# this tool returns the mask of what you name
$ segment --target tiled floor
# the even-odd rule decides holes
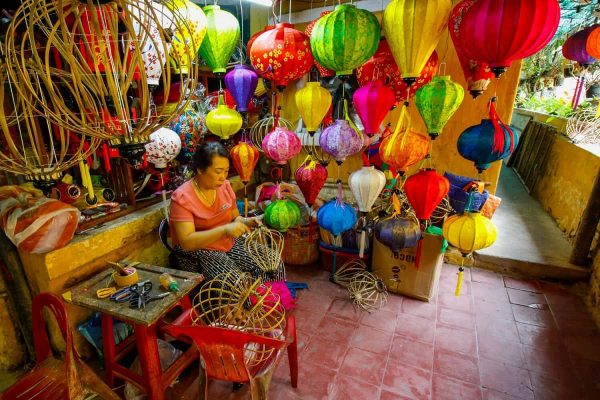
[[[476,269],[466,272],[462,296],[455,298],[456,266],[445,265],[441,276],[439,294],[431,304],[392,294],[385,308],[371,314],[356,311],[347,299],[346,290],[329,282],[327,273],[312,267],[288,267],[288,280],[309,283],[310,290],[300,291],[296,314],[298,328],[300,376],[298,389],[291,389],[286,361],[279,366],[270,387],[270,399],[279,400],[338,400],[394,400],[411,399],[462,400],[479,399],[496,400],[531,399],[542,400],[600,399],[600,334],[581,300],[558,285],[541,282],[516,280],[487,271]],[[230,384],[212,382],[209,399],[250,399],[247,386],[233,393]]]

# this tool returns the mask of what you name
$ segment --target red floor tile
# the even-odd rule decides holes
[[[554,348],[562,346],[562,341],[557,329],[552,327],[542,327],[518,322],[517,327],[519,338],[521,343],[541,350]]]
[[[481,382],[482,386],[488,388],[523,399],[534,400],[534,394],[528,371],[522,368],[517,368],[513,366],[504,364],[500,362],[489,360],[484,358],[480,358],[479,367],[481,375]]]
[[[536,307],[542,309],[549,309],[544,295],[539,293],[532,292],[518,289],[507,288],[508,297],[511,303],[520,305],[532,307]]]
[[[440,350],[441,351],[436,350],[434,356],[434,372],[476,385],[480,383],[478,363],[477,358],[470,355]]]
[[[533,292],[539,293],[543,293],[542,287],[538,281],[532,280],[517,279],[505,276],[503,278],[505,287]]]
[[[395,333],[410,338],[429,343],[433,343],[435,331],[435,322],[425,318],[408,314],[401,314],[397,316]]]
[[[381,309],[383,310],[391,312],[398,314],[402,313],[402,304],[403,300],[407,297],[405,297],[401,295],[389,292],[388,293],[388,297],[386,305]]]
[[[478,335],[487,335],[502,338],[519,344],[519,337],[515,321],[506,319],[496,318],[492,316],[481,315],[477,314],[476,319],[477,331]]]
[[[340,370],[341,373],[347,376],[352,377],[372,385],[379,386],[383,378],[386,366],[387,355],[378,354],[352,347],[347,352]]]
[[[446,293],[454,295],[456,289],[457,279],[457,275],[452,277],[448,277],[440,279],[439,286],[439,293]],[[461,290],[460,295],[463,296],[463,295],[468,296],[471,294],[471,283],[463,278],[463,281],[461,285]]]
[[[432,374],[430,370],[425,370],[417,368],[397,362],[388,362],[383,382],[382,390],[395,393],[397,395],[404,396],[413,400],[429,399],[431,394],[431,382]],[[399,396],[390,398],[401,398]]]
[[[495,390],[487,388],[482,388],[482,390],[483,400],[523,400],[523,398],[512,396],[508,394],[499,392]]]
[[[530,376],[536,399],[553,400],[576,399],[580,399],[584,398],[583,390],[578,381],[576,380],[562,381],[552,380],[534,373],[530,371]]]
[[[349,347],[340,345],[338,342],[328,340],[324,340],[316,336],[311,341],[305,350],[300,356],[299,362],[302,363],[306,362],[309,363],[323,366],[336,371],[342,364],[345,355]]]
[[[389,354],[390,361],[399,362],[419,368],[427,370],[431,370],[433,363],[434,348],[433,345],[417,341],[401,336],[395,336],[392,342]]]
[[[527,369],[547,378],[555,380],[564,381],[572,379],[576,379],[576,374],[571,363],[569,356],[564,347],[540,350],[529,346],[523,345],[523,352],[527,365]]]
[[[358,324],[353,322],[336,318],[329,316],[325,316],[321,321],[315,333],[320,339],[329,340],[336,343],[341,346],[345,346],[349,344],[351,338],[355,330],[358,326]]]
[[[563,340],[568,352],[578,357],[592,361],[600,362],[600,334],[596,333],[590,334],[579,334],[564,336]]]
[[[456,296],[452,293],[445,292],[443,293],[439,293],[438,298],[438,306],[453,309],[460,310],[468,312],[473,312],[473,302],[471,296],[467,295]]]
[[[562,311],[554,311],[553,314],[560,333],[562,336],[575,335],[589,335],[598,334],[599,329],[595,322],[587,310],[583,309],[584,310],[576,310],[568,312]]]
[[[368,313],[364,313],[360,321],[362,325],[373,327],[378,329],[393,333],[395,331],[396,323],[396,317],[397,313],[388,309],[383,309]]]
[[[481,390],[479,386],[457,380],[439,374],[433,373],[432,392],[433,394],[432,399],[437,400],[482,400],[482,395]]]
[[[457,327],[461,329],[471,330],[475,329],[475,318],[474,314],[465,311],[452,309],[443,307],[439,307],[438,312],[438,324],[440,323],[451,326]]]
[[[379,400],[413,400],[413,397],[408,397],[400,395],[396,393],[390,392],[382,389],[381,394]]]
[[[587,398],[596,400],[596,399],[600,398],[600,362],[588,360],[582,358],[572,357],[572,361],[574,366],[575,372],[581,383]]]
[[[480,299],[499,303],[508,302],[508,297],[506,289],[503,285],[494,285],[487,283],[476,282],[472,282],[471,286],[474,302],[477,303],[477,300]]]
[[[455,352],[465,353],[475,357],[477,356],[477,341],[475,331],[471,330],[466,330],[450,326],[440,325],[438,322],[435,335],[435,350],[445,350]]]
[[[335,379],[332,391],[327,400],[337,400],[360,399],[379,399],[380,391],[379,385],[375,386],[359,380],[353,377],[347,376],[339,373]]]
[[[513,313],[511,305],[508,301],[498,302],[491,301],[482,299],[475,299],[473,309],[475,314],[478,315],[488,316],[503,319],[510,320],[514,319]]]
[[[356,323],[358,323],[363,315],[364,312],[355,307],[349,297],[335,297],[331,303],[327,311],[327,315],[350,321]]]
[[[481,334],[477,336],[479,356],[488,359],[500,362],[520,368],[525,368],[527,367],[522,350],[522,345],[517,342],[490,335]]]
[[[503,286],[502,275],[495,272],[481,269],[473,268],[471,271],[471,282],[477,282],[484,283],[496,286]]]
[[[374,353],[386,355],[389,353],[390,347],[394,334],[393,332],[388,332],[364,325],[360,325],[355,331],[350,342],[350,346],[370,351]]]
[[[299,399],[306,400],[320,400],[327,399],[333,393],[334,383],[337,372],[317,364],[300,363],[299,368],[298,388],[294,389],[288,384],[279,384],[274,388],[272,383],[269,393],[269,398],[274,399],[289,399],[288,395],[295,396]],[[214,400],[221,399],[215,396]],[[249,399],[249,396],[244,398]],[[213,397],[208,398],[213,400]]]
[[[316,310],[305,308],[298,308],[294,310],[294,314],[296,319],[296,323],[297,329],[303,330],[307,332],[312,332],[316,330],[320,324],[325,315],[324,311],[320,312]]]
[[[513,304],[512,307],[515,321],[523,323],[527,323],[539,326],[550,327],[555,327],[556,325],[553,317],[549,310],[537,309],[524,306],[518,305]]]
[[[435,321],[436,317],[436,312],[437,308],[436,304],[428,303],[415,299],[405,298],[402,303],[402,311],[403,313],[422,317],[431,320]]]

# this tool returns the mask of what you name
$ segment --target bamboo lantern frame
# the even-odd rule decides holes
[[[372,273],[367,271],[363,271],[353,276],[347,287],[354,305],[365,311],[370,312],[382,308],[387,303],[388,291],[383,281]]]
[[[284,247],[284,237],[278,230],[270,229],[263,225],[261,225],[255,229],[246,237],[245,244],[246,249],[251,258],[258,266],[262,271],[269,273],[273,273],[277,272],[281,263],[282,252]]]

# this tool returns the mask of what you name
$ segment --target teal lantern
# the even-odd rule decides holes
[[[204,6],[203,10],[207,19],[207,31],[199,51],[199,55],[203,58],[212,71],[219,76],[225,73],[227,65],[240,38],[240,26],[238,21],[234,15],[222,9],[217,5]]]
[[[441,132],[443,128],[448,121],[457,110],[464,99],[464,90],[462,86],[452,81],[450,76],[435,76],[430,82],[417,90],[415,98],[416,105],[427,127],[430,137],[434,140]]]
[[[319,63],[326,68],[336,71],[336,75],[350,75],[354,69],[366,62],[377,50],[380,38],[380,26],[374,14],[366,10],[359,9],[350,4],[342,4],[336,6],[334,11],[320,18],[315,24],[310,36],[310,43],[313,56]]]
[[[270,227],[279,231],[284,232],[288,229],[295,226],[300,222],[301,216],[301,211],[298,205],[293,201],[285,199],[276,200],[267,206],[265,210],[264,219],[265,223]]]

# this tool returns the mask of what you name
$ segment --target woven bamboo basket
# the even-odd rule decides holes
[[[299,226],[294,228],[288,229],[284,235],[284,245],[282,255],[282,259],[286,265],[306,265],[318,262],[320,253],[319,250],[319,227],[314,221],[309,225]]]

